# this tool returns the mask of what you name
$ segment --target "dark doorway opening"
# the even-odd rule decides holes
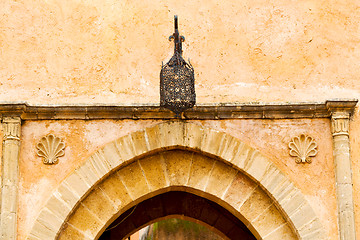
[[[183,216],[201,221],[203,223],[214,228],[223,235],[232,240],[257,240],[244,223],[227,210],[218,204],[207,199],[188,192],[176,191],[171,191],[153,197],[146,200],[129,209],[118,217],[105,231],[100,237],[99,240],[121,240],[157,219],[160,219],[169,216]]]

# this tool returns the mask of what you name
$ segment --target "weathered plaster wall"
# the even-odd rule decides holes
[[[199,124],[230,134],[262,152],[282,170],[290,178],[306,197],[332,239],[337,239],[335,184],[333,169],[331,138],[329,128],[329,120],[286,120],[282,121],[260,120],[195,121]],[[20,169],[20,200],[18,225],[19,239],[23,239],[29,232],[37,216],[53,190],[57,187],[64,178],[85,161],[87,157],[101,146],[126,134],[156,124],[154,121],[105,121],[50,121],[46,122],[34,121],[27,121],[23,127],[23,142],[21,150]],[[44,134],[53,133],[63,138],[67,146],[65,156],[59,159],[58,165],[46,166],[41,162],[41,158],[37,157],[35,145]],[[289,155],[288,144],[292,137],[296,136],[301,133],[305,133],[314,137],[319,145],[319,154],[314,159],[312,164],[308,165],[303,164],[299,165]]]
[[[77,167],[81,165],[86,159],[90,155],[103,145],[131,132],[139,130],[152,124],[152,121],[140,121],[136,122],[130,121],[121,121],[120,124],[113,121],[46,121],[32,122],[28,121],[23,125],[22,132],[21,159],[19,164],[20,174],[19,211],[18,218],[19,224],[18,228],[19,234],[19,239],[24,239],[29,232],[40,210],[50,196],[50,194],[59,184],[67,176]],[[37,156],[37,151],[36,146],[40,139],[44,136],[51,133],[62,138],[66,145],[65,155],[59,159],[59,163],[55,165],[44,165],[41,158]]]
[[[0,96],[2,100],[24,100],[34,103],[85,102],[157,102],[160,65],[162,61],[167,61],[173,52],[173,45],[166,40],[173,32],[173,15],[178,13],[181,33],[187,38],[184,47],[185,58],[191,58],[196,71],[196,83],[198,102],[301,101],[324,100],[335,97],[355,97],[360,95],[360,87],[358,83],[360,50],[360,2],[351,0],[339,1],[314,0],[300,1],[222,1],[218,0],[210,1],[144,1],[140,0],[124,1],[79,0],[17,1],[3,0],[0,4],[0,44],[1,48],[0,67]]]
[[[360,2],[351,0],[337,1],[314,0],[300,1],[219,1],[174,1],[154,1],[76,0],[20,1],[2,0],[0,4],[0,101],[27,101],[34,104],[57,103],[157,103],[159,98],[159,73],[162,60],[166,62],[172,54],[172,44],[166,40],[173,31],[173,15],[178,13],[181,33],[185,36],[184,55],[190,58],[196,70],[197,101],[201,103],[214,102],[285,102],[320,101],[333,98],[360,98],[359,70],[360,48]],[[123,127],[116,123],[53,123],[28,122],[24,126],[22,144],[21,181],[19,225],[21,237],[30,227],[31,218],[27,219],[22,214],[36,215],[38,204],[47,201],[39,194],[48,192],[92,151],[114,137],[151,123],[124,123]],[[288,157],[283,149],[276,154],[274,146],[289,139],[293,134],[286,134],[282,127],[286,122],[273,122],[269,125],[259,121],[269,132],[257,130],[264,138],[261,142],[244,136],[240,130],[244,123],[257,125],[256,121],[240,121],[236,127],[216,126],[224,130],[231,129],[231,133],[272,156],[272,160],[282,169],[289,172],[289,177],[305,190],[314,206],[322,204],[317,211],[323,221],[334,222],[335,202],[322,197],[328,194],[334,197],[333,180],[326,181],[321,178],[332,174],[331,137],[327,127],[323,132],[300,124],[298,130],[319,131],[314,137],[320,139],[318,160],[307,166],[293,164]],[[35,155],[35,144],[44,132],[61,133],[69,143],[66,155],[58,165],[51,167],[41,165]],[[350,137],[353,168],[356,225],[360,227],[360,167],[359,163],[360,113],[358,108],[351,123]],[[81,138],[86,133],[85,124],[96,136]],[[34,204],[25,209],[20,205],[26,202]],[[336,233],[335,225],[328,228],[330,232]],[[270,129],[280,136],[270,136]],[[333,210],[322,211],[320,207],[328,207]],[[315,186],[329,188],[316,190]],[[40,131],[29,132],[32,127]],[[74,154],[70,160],[68,151]],[[211,126],[218,123],[205,122]],[[57,174],[49,173],[55,168]],[[95,129],[108,129],[103,132]],[[356,237],[360,238],[359,230]],[[40,180],[43,174],[45,180]]]

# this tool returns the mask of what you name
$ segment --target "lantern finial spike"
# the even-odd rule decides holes
[[[182,57],[182,42],[185,41],[185,38],[179,34],[178,25],[178,18],[176,14],[174,17],[174,32],[169,38],[169,40],[174,40],[174,54],[168,62],[164,65],[162,65],[160,73],[160,106],[167,108],[175,113],[175,117],[178,118],[184,119],[184,115],[182,113],[187,109],[191,108],[195,105],[196,99],[195,88],[194,83],[195,79],[194,74],[194,70],[191,64],[186,62]]]
[[[184,36],[180,36],[178,28],[178,16],[176,15],[174,15],[174,33],[169,37],[169,41],[174,40],[174,53],[182,54],[182,42],[186,41]]]
[[[174,28],[176,33],[176,30],[178,30],[178,16],[176,15],[174,15]]]

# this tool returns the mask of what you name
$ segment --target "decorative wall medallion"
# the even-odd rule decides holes
[[[37,150],[37,155],[44,158],[43,161],[44,164],[54,164],[58,162],[58,157],[64,156],[65,152],[64,151],[65,147],[65,143],[58,137],[53,136],[55,135],[50,134],[42,138],[41,139],[37,146],[38,152]]]
[[[295,162],[298,163],[311,163],[312,159],[309,157],[313,157],[316,156],[317,152],[317,144],[312,137],[301,134],[302,135],[293,138],[289,144],[290,152],[290,156],[296,157]]]

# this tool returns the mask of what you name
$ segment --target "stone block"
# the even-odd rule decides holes
[[[81,197],[90,189],[90,185],[80,176],[78,175],[76,171],[75,170],[70,176],[65,179],[63,183],[67,184],[79,197]]]
[[[104,157],[106,160],[110,165],[111,169],[113,169],[119,166],[124,161],[121,157],[115,144],[115,142],[112,142],[108,144],[98,153],[103,153]]]
[[[61,219],[64,221],[67,217],[71,210],[71,209],[63,200],[59,200],[56,196],[52,195],[48,201],[45,207],[60,219]]]
[[[294,188],[291,188],[291,191],[287,191],[277,202],[280,206],[285,211],[287,215],[290,215],[297,211],[305,204],[308,204],[299,190]]]
[[[240,164],[241,164],[243,160],[242,158],[244,149],[248,148],[249,150],[249,147],[245,144],[244,143],[237,140],[237,141],[233,143],[235,144],[233,152],[230,151],[228,155],[227,160],[228,161],[240,168]],[[234,143],[238,143],[239,144],[236,144]]]
[[[108,173],[104,172],[100,172],[99,169],[96,169],[93,164],[93,160],[91,157],[87,159],[81,167],[84,166],[85,166],[85,169],[90,169],[91,172],[93,172],[98,180],[97,181],[101,180],[104,176],[105,175]]]
[[[42,209],[38,218],[37,217],[37,221],[47,228],[55,232],[58,232],[60,229],[63,223],[64,219],[60,219],[52,212],[48,210],[50,209],[45,208],[43,209]]]
[[[334,154],[335,161],[334,162],[335,166],[335,170],[336,180],[337,184],[352,184],[351,180],[352,178],[351,163],[349,153],[350,155],[349,149],[344,149],[348,151],[348,152],[344,151],[336,152]],[[338,161],[335,160],[339,159],[338,160]]]
[[[304,225],[301,229],[298,229],[299,232],[301,236],[305,236],[305,238],[309,239],[311,239],[307,237],[314,236],[318,236],[323,235],[323,238],[312,238],[315,239],[325,239],[325,235],[326,236],[323,231],[323,227],[321,224],[319,219],[317,218],[313,221],[309,222],[309,223]]]
[[[259,216],[253,221],[251,223],[258,232],[262,238],[263,238],[271,233],[274,229],[278,228],[284,224],[286,223],[286,222],[279,211],[276,207],[275,205],[272,205],[267,209]],[[282,239],[284,238],[279,238]]]
[[[343,229],[342,230],[340,233],[340,238],[341,240],[346,239],[356,239],[356,235],[354,218],[354,214],[353,210],[349,209],[344,210],[340,211],[339,212],[339,220],[340,218],[339,225],[339,229]]]
[[[118,171],[118,174],[126,187],[126,188],[133,199],[138,199],[138,198],[143,196],[150,192],[150,189],[145,178],[141,169],[138,162],[137,161],[123,168]]]
[[[72,215],[69,219],[68,223],[74,227],[75,228],[86,234],[90,237],[95,238],[95,237],[100,230],[104,227],[105,223],[100,221],[100,219],[86,208],[84,205],[80,204]]]
[[[85,162],[85,166],[86,164],[90,164],[93,168],[97,174],[98,176],[102,177],[106,175],[112,169],[110,165],[105,159],[103,155],[98,152],[96,152]]]
[[[17,186],[12,184],[8,185],[3,184],[2,187],[1,192],[2,196],[1,203],[1,212],[11,213],[12,212],[13,213],[17,211],[17,200],[16,202],[18,192],[18,188]]]
[[[310,205],[306,203],[301,206],[297,211],[290,215],[289,216],[290,219],[294,225],[296,229],[299,229],[304,228],[305,225],[309,225],[308,224],[316,219],[316,216],[312,209]]]
[[[226,135],[225,140],[224,138],[224,143],[219,150],[219,151],[217,155],[223,159],[229,162],[231,162],[234,158],[238,150],[240,145],[240,141],[232,136]]]
[[[301,194],[301,192],[294,186],[292,182],[285,178],[282,182],[279,183],[276,188],[271,191],[272,196],[278,201],[276,202],[282,202],[284,199],[284,201],[289,200],[289,197],[298,194],[302,195]]]
[[[125,135],[127,136],[124,136],[115,141],[115,145],[121,158],[123,162],[125,162],[136,157],[133,141],[130,135]]]
[[[327,240],[329,239],[324,232],[325,231],[319,230],[320,231],[315,231],[301,238],[304,240]],[[352,239],[356,239],[355,237]]]
[[[204,190],[207,184],[212,169],[215,163],[216,162],[212,159],[203,155],[198,154],[194,154],[190,171],[190,174],[189,179],[187,185],[196,189]]]
[[[166,187],[169,186],[169,183],[165,176],[166,168],[165,164],[161,158],[159,154],[157,154],[152,156],[139,160],[140,165],[142,169],[143,170],[151,191],[155,191]]]
[[[250,222],[251,222],[259,216],[264,212],[273,204],[271,200],[266,194],[260,187],[257,187],[248,198],[240,208],[239,210],[242,215]]]
[[[200,149],[201,147],[201,143],[204,136],[204,131],[202,127],[202,126],[195,124],[191,123],[187,123],[185,124],[184,135],[184,146],[195,149]]]
[[[228,189],[223,199],[229,204],[236,209],[240,209],[239,208],[250,195],[254,190],[257,186],[256,183],[255,183],[244,174],[240,172],[238,172],[234,180],[231,184],[231,185]]]
[[[244,162],[244,171],[252,178],[258,182],[262,179],[265,174],[272,165],[272,163],[267,160],[260,152],[256,151],[254,151],[250,158],[246,158],[248,159]]]
[[[208,153],[215,155],[217,155],[224,141],[224,139],[226,135],[225,133],[217,131],[210,129],[205,129],[204,132],[204,136],[201,143],[201,150]]]
[[[131,136],[134,147],[135,155],[137,155],[138,156],[147,152],[150,151],[150,147],[148,142],[146,138],[145,131],[138,131],[133,133],[132,132]]]
[[[274,190],[278,188],[286,178],[284,175],[275,165],[271,164],[265,173],[263,177],[260,181],[260,183],[266,190],[272,194],[273,194]]]
[[[216,161],[210,176],[208,182],[206,189],[206,192],[210,193],[216,196],[221,199],[222,198],[223,198],[226,192],[234,180],[237,173],[237,170],[230,166],[223,163],[219,161]]]
[[[123,207],[125,206],[132,201],[132,199],[123,183],[117,173],[116,171],[115,173],[111,174],[108,178],[99,184],[99,188],[101,188],[106,195],[114,204],[117,208],[117,210],[119,210]]]
[[[31,234],[28,236],[27,236],[26,240],[43,240]]]
[[[106,222],[110,219],[117,213],[117,209],[114,205],[114,204],[103,192],[100,188],[94,188],[96,189],[92,190],[88,196],[82,202],[91,212],[104,222]]]
[[[283,224],[283,225],[273,231],[266,236],[265,235],[264,240],[293,240],[298,239],[288,224]]]
[[[2,219],[1,226],[1,239],[7,240],[7,239],[11,240],[15,239],[16,231],[17,224],[16,223],[17,217],[16,212],[6,212],[2,211],[1,214],[1,221]]]
[[[353,211],[352,201],[353,199],[353,188],[352,184],[337,184],[337,192],[338,206],[340,211],[345,211],[345,210],[349,211]]]
[[[43,240],[48,239],[55,239],[57,232],[54,231],[46,227],[39,222],[37,220],[33,226],[31,234]],[[3,232],[3,229],[2,230]]]
[[[162,146],[160,140],[160,138],[159,125],[154,125],[156,126],[150,127],[145,129],[145,133],[149,148],[150,151],[161,148]]]
[[[257,151],[244,144],[241,144],[240,148],[236,156],[232,162],[232,163],[238,167],[242,170],[244,170],[245,164],[248,163],[248,162]]]
[[[160,134],[159,138],[161,147],[178,146],[183,146],[184,144],[184,123],[179,121],[174,121],[176,122],[167,122],[160,124],[159,125],[159,134]]]
[[[80,232],[80,231],[69,224],[66,224],[64,228],[61,232],[61,233],[57,239],[60,240],[80,240],[91,239],[83,234],[85,233]]]
[[[56,198],[60,199],[66,203],[71,210],[80,199],[82,197],[80,196],[64,181],[65,182],[62,182],[58,188],[53,194]],[[51,209],[50,207],[49,205],[49,209]]]
[[[93,186],[99,179],[98,175],[96,174],[94,170],[87,165],[82,165],[77,169],[75,171],[89,186]]]
[[[186,151],[181,151],[175,150],[177,151],[170,151],[164,152],[161,154],[164,158],[166,166],[167,173],[170,183],[171,186],[184,185],[188,183],[190,171],[193,155],[194,153]]]

